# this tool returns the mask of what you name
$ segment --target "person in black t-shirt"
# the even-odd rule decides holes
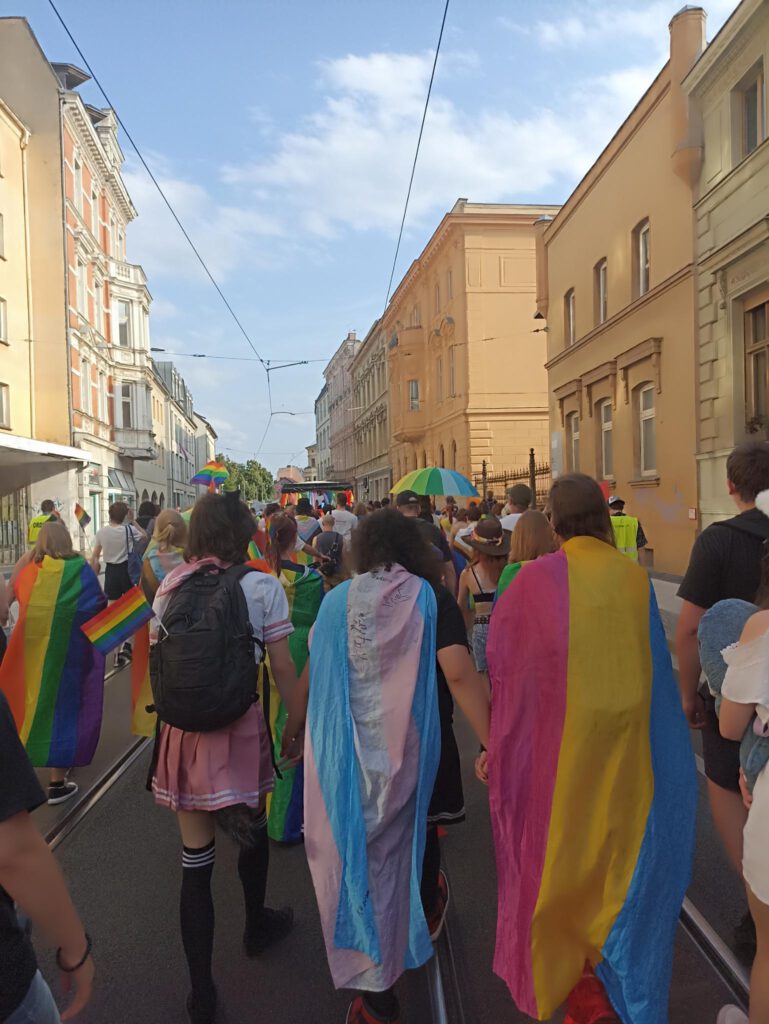
[[[7,1024],[32,1021],[36,1024],[58,1024],[60,1018],[50,990],[37,969],[37,961],[29,938],[17,919],[14,903],[58,946],[57,961],[61,970],[64,990],[74,989],[74,997],[60,1020],[69,1020],[82,1010],[90,998],[94,973],[89,940],[79,919],[56,861],[30,816],[30,812],[45,802],[45,796],[18,736],[5,696],[0,692],[0,1019]]]
[[[733,450],[727,461],[727,488],[739,511],[736,517],[710,526],[701,533],[693,546],[687,571],[678,592],[683,601],[676,632],[676,649],[679,665],[679,683],[684,711],[691,728],[703,730],[703,756],[713,819],[728,855],[736,870],[742,872],[742,834],[747,815],[739,790],[739,743],[721,738],[715,713],[715,702],[708,692],[699,692],[701,670],[697,637],[699,623],[705,612],[720,600],[732,598],[755,602],[760,583],[763,546],[769,538],[769,520],[755,506],[756,495],[769,487],[769,442],[744,443]]]
[[[411,490],[404,490],[396,495],[396,506],[398,511],[407,518],[413,519],[426,541],[434,547],[441,562],[441,571],[444,584],[451,594],[456,594],[457,579],[451,552],[444,533],[434,522],[428,522],[420,517],[421,506],[419,494]]]

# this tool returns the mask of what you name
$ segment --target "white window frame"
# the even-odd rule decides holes
[[[98,406],[98,419],[102,422],[107,423],[107,376],[104,371],[100,371],[98,375],[98,392],[97,396]]]
[[[81,392],[81,409],[84,414],[91,416],[91,364],[90,360],[81,358],[80,370]]]
[[[574,345],[576,341],[576,306],[575,289],[571,288],[564,294],[564,330],[566,347],[570,347]]]
[[[88,289],[87,264],[78,256],[76,260],[77,312],[85,319],[88,320]]]
[[[637,233],[637,268],[638,278],[637,282],[638,298],[648,293],[650,289],[650,222],[646,219],[639,227]]]
[[[0,428],[10,429],[11,425],[10,404],[10,389],[8,384],[0,382]]]
[[[601,435],[601,460],[602,480],[614,480],[613,410],[612,400],[608,399],[599,403],[598,410]],[[608,440],[611,450],[609,461],[606,455],[607,435],[609,435]],[[608,409],[608,420],[604,415]],[[610,463],[607,468],[607,461]]]
[[[98,209],[99,201],[99,197],[98,190],[92,186],[91,195],[91,222],[92,233],[97,242],[99,239],[99,213]]]
[[[739,119],[740,159],[744,159],[757,149],[766,138],[766,106],[765,79],[763,62],[759,61],[748,74],[739,88]],[[751,126],[755,129],[755,144],[748,149],[748,113],[747,98],[748,94],[754,87],[756,91],[755,125]]]
[[[132,306],[130,301],[125,299],[116,299],[117,347],[126,348],[130,348],[132,344]],[[126,312],[126,318],[122,321],[121,314],[121,307],[125,306]],[[125,323],[125,343],[122,339],[121,327]]]
[[[639,467],[641,477],[657,476],[656,455],[656,410],[655,387],[652,383],[641,386],[638,390],[639,438]],[[654,466],[647,466],[644,435],[644,423],[650,420],[654,422],[653,427],[655,435],[655,442],[654,447],[655,453]],[[649,393],[652,395],[652,402],[651,409],[644,409],[644,395]]]
[[[419,411],[420,407],[420,398],[419,379],[410,379],[407,381],[408,389],[409,411]]]
[[[78,153],[73,155],[73,200],[75,208],[82,214],[83,208],[83,184],[82,161]]]
[[[0,343],[9,344],[8,331],[7,302],[3,297],[0,297]]]
[[[575,473],[580,471],[580,448],[581,426],[579,413],[575,411],[569,414],[567,418],[567,429],[570,460],[569,471]]]
[[[125,429],[133,429],[134,409],[132,390],[130,382],[122,381],[119,386],[120,419],[121,427]],[[128,423],[126,423],[126,418],[125,414],[126,406],[128,409]]]
[[[595,269],[596,275],[596,296],[597,304],[596,317],[597,325],[602,325],[608,318],[608,263],[606,257],[598,262]]]
[[[93,291],[94,301],[94,327],[103,337],[104,333],[104,309],[103,302],[104,284],[102,280],[94,275],[94,287]]]

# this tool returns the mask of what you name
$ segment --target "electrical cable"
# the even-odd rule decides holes
[[[450,1],[446,0],[433,64],[414,157],[400,228],[383,311],[386,311],[389,300],[397,264],[415,173],[431,95],[439,55]]]

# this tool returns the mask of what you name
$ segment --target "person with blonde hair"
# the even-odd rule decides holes
[[[31,559],[13,579],[13,597],[19,602],[19,616],[0,670],[0,688],[8,699],[21,739],[34,766],[51,768],[48,796],[49,804],[60,804],[76,794],[79,786],[66,778],[70,769],[91,763],[99,737],[102,717],[104,659],[80,629],[107,604],[94,571],[82,556],[74,551],[67,527],[57,521],[49,521],[40,528]]]
[[[544,555],[553,553],[558,550],[558,543],[548,519],[543,513],[536,510],[529,510],[521,514],[512,533],[510,550],[508,561],[500,576],[496,594],[498,600],[526,562],[532,561]]]
[[[172,509],[164,509],[156,518],[152,537],[144,555],[141,584],[149,601],[153,601],[162,580],[183,561],[183,551],[187,538],[188,524],[180,513]]]

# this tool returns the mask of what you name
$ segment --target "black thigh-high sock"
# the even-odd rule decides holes
[[[371,1012],[377,1017],[384,1021],[394,1020],[398,1017],[399,1011],[398,1001],[395,995],[394,988],[389,989],[381,992],[364,992],[364,1001]]]
[[[437,826],[428,824],[423,862],[421,881],[421,894],[423,909],[427,916],[434,911],[438,898],[438,883],[440,868],[440,845],[437,832]]]
[[[246,916],[246,930],[251,931],[258,925],[264,908],[269,862],[269,843],[267,831],[267,818],[265,813],[255,822],[249,845],[241,846],[238,859],[238,871],[243,890]]]
[[[183,874],[180,901],[180,915],[182,939],[189,970],[193,997],[204,1002],[209,1001],[214,990],[211,968],[214,930],[214,909],[211,891],[211,880],[215,857],[215,840],[200,848],[183,847]]]

